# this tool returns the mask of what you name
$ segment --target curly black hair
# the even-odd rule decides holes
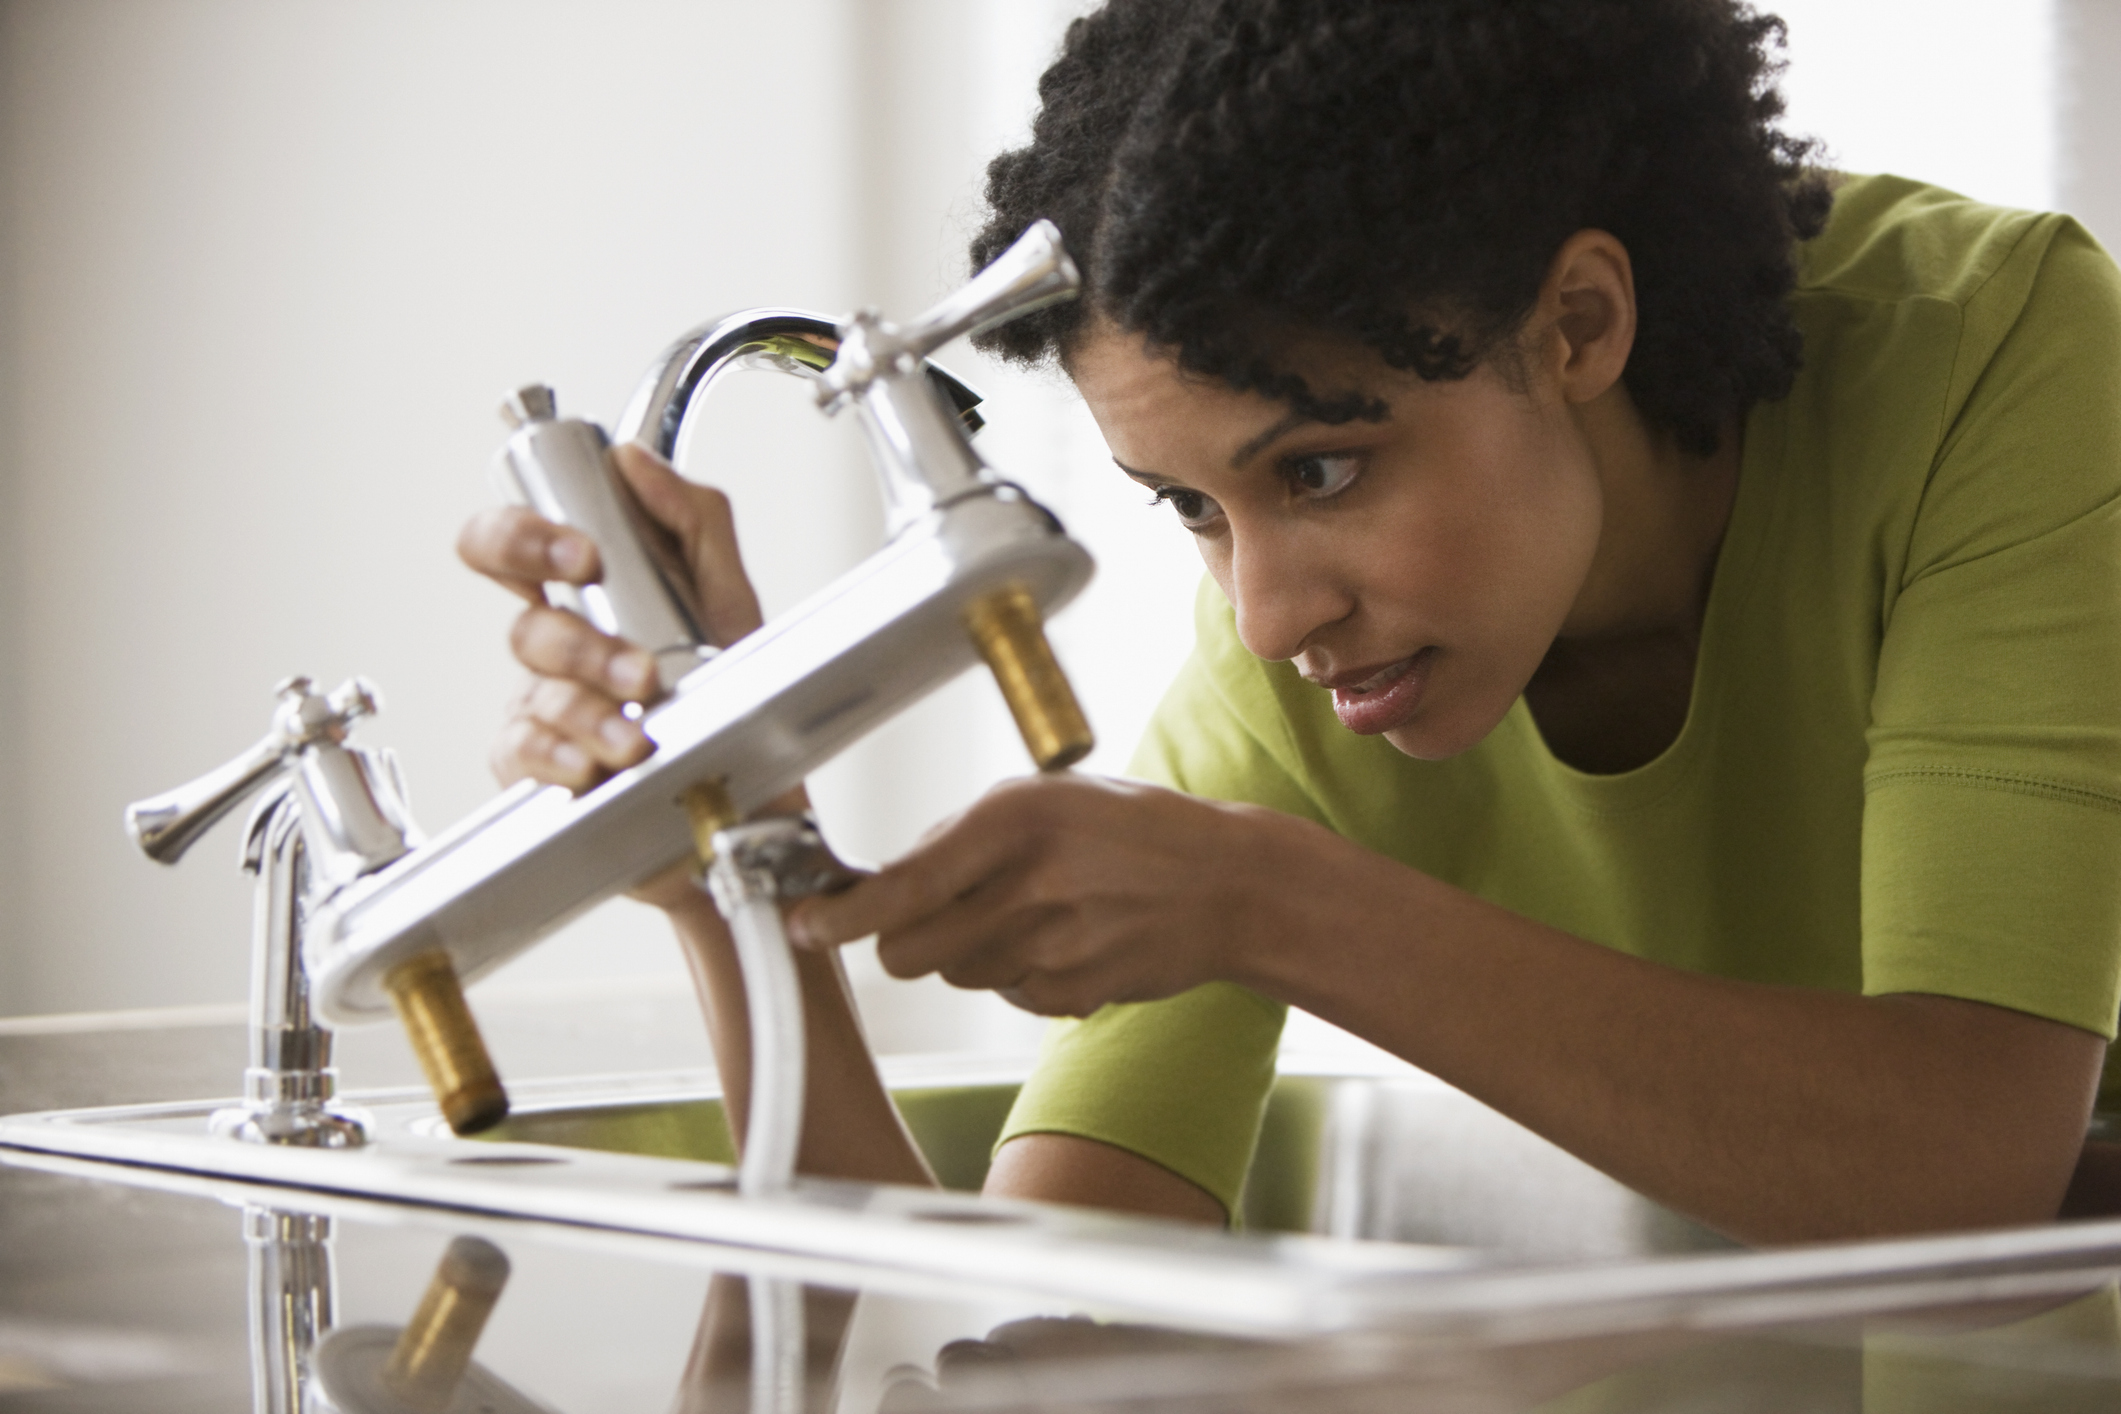
[[[1463,377],[1521,330],[1558,246],[1579,229],[1602,228],[1627,246],[1635,273],[1639,327],[1624,379],[1644,418],[1699,455],[1714,451],[1727,420],[1788,391],[1802,351],[1785,299],[1794,284],[1793,244],[1821,230],[1832,199],[1826,178],[1808,163],[1814,146],[1779,129],[1782,22],[1734,0],[1113,0],[1069,27],[1061,57],[1044,73],[1031,144],[995,158],[988,170],[989,219],[970,251],[978,269],[1041,215],[1056,222],[1085,275],[1086,300],[1050,308],[983,334],[981,346],[1022,363],[1066,357],[1093,310],[1199,372],[1332,423],[1384,412],[1360,394],[1320,394],[1275,359],[1292,331],[1351,336],[1427,380]]]

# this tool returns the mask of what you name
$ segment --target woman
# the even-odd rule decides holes
[[[1775,21],[1724,0],[1117,0],[1071,28],[1028,147],[995,161],[977,264],[1039,215],[1055,219],[1086,274],[1086,297],[989,335],[1012,358],[1059,360],[1094,413],[1118,464],[1193,530],[1206,565],[1198,640],[1140,751],[1141,784],[1066,777],[1006,784],[869,882],[796,909],[814,1041],[806,1170],[903,1181],[926,1177],[878,1085],[829,949],[873,932],[893,974],[942,976],[1064,1017],[998,1151],[989,1191],[1223,1221],[1243,1180],[1285,1005],[1303,1006],[1464,1089],[1649,1196],[1748,1242],[2041,1221],[2056,1215],[2078,1159],[2121,989],[2121,287],[2106,256],[2069,220],[1986,208],[1897,178],[1827,182],[1776,124]],[[467,527],[466,560],[532,598],[513,641],[537,679],[498,749],[499,772],[583,786],[650,749],[618,707],[650,690],[647,657],[540,603],[537,581],[594,577],[594,548],[517,510]],[[724,640],[757,626],[724,502],[630,448],[625,473],[690,552]],[[745,1033],[728,938],[698,892],[676,880],[657,888],[702,976],[724,1067],[741,1097]]]

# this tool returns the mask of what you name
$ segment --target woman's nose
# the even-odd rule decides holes
[[[1285,661],[1301,653],[1319,629],[1343,619],[1354,610],[1355,600],[1321,547],[1308,543],[1311,537],[1267,534],[1248,536],[1232,533],[1224,589],[1234,608],[1239,639],[1253,655],[1268,661]]]

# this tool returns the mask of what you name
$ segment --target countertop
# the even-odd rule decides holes
[[[234,1410],[251,1401],[248,1262],[242,1209],[226,1200],[0,1164],[0,1408]],[[233,1006],[0,1020],[0,1114],[229,1095],[239,1091],[247,1041],[243,1007]],[[688,990],[665,983],[625,983],[505,992],[481,1000],[482,1021],[500,1065],[522,1078],[601,1071],[702,1066],[707,1044]],[[408,1314],[450,1233],[405,1226],[383,1213],[375,1222],[339,1222],[333,1239],[343,1311]],[[415,1083],[418,1069],[395,1026],[341,1033],[337,1058],[348,1084],[369,1089]],[[705,1285],[705,1274],[688,1273],[688,1285]]]
[[[323,1302],[328,1351],[384,1350],[414,1316],[439,1269],[469,1253],[506,1272],[453,1404],[578,1412],[746,1409],[751,1398],[749,1291],[794,1290],[795,1274],[758,1252],[134,1173],[0,1152],[0,1408],[15,1411],[280,1409],[270,1360],[275,1292],[298,1270]],[[1828,1303],[1703,1331],[1681,1315],[1622,1336],[1400,1340],[1386,1333],[1288,1346],[1134,1326],[1093,1313],[972,1288],[857,1292],[815,1282],[803,1290],[811,1378],[804,1407],[817,1410],[1036,1409],[1862,1410],[2057,1410],[2121,1408],[2121,1320],[2104,1273],[2087,1273],[2087,1295],[1860,1322],[1836,1320]],[[233,1008],[0,1022],[0,1113],[232,1094],[244,1063],[244,1023]],[[479,1011],[503,1073],[518,1078],[701,1067],[707,1057],[696,1012],[680,987],[620,985],[482,997]],[[394,1027],[341,1036],[339,1059],[350,1087],[398,1086],[416,1077]],[[312,1408],[323,1387],[305,1374]]]

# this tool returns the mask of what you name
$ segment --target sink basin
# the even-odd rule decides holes
[[[1579,1260],[1730,1248],[1725,1239],[1641,1197],[1466,1095],[1416,1072],[1342,1073],[1299,1061],[1287,1062],[1270,1098],[1259,1148],[1244,1190],[1241,1218],[1245,1229],[1463,1247],[1512,1258]],[[611,1100],[556,1105],[520,1104],[509,1119],[480,1139],[725,1164],[735,1163],[735,1150],[719,1098],[705,1091],[641,1101]],[[995,1142],[1021,1084],[1021,1072],[951,1084],[924,1083],[918,1072],[941,1061],[895,1065],[893,1096],[941,1184],[954,1191],[978,1192]]]

